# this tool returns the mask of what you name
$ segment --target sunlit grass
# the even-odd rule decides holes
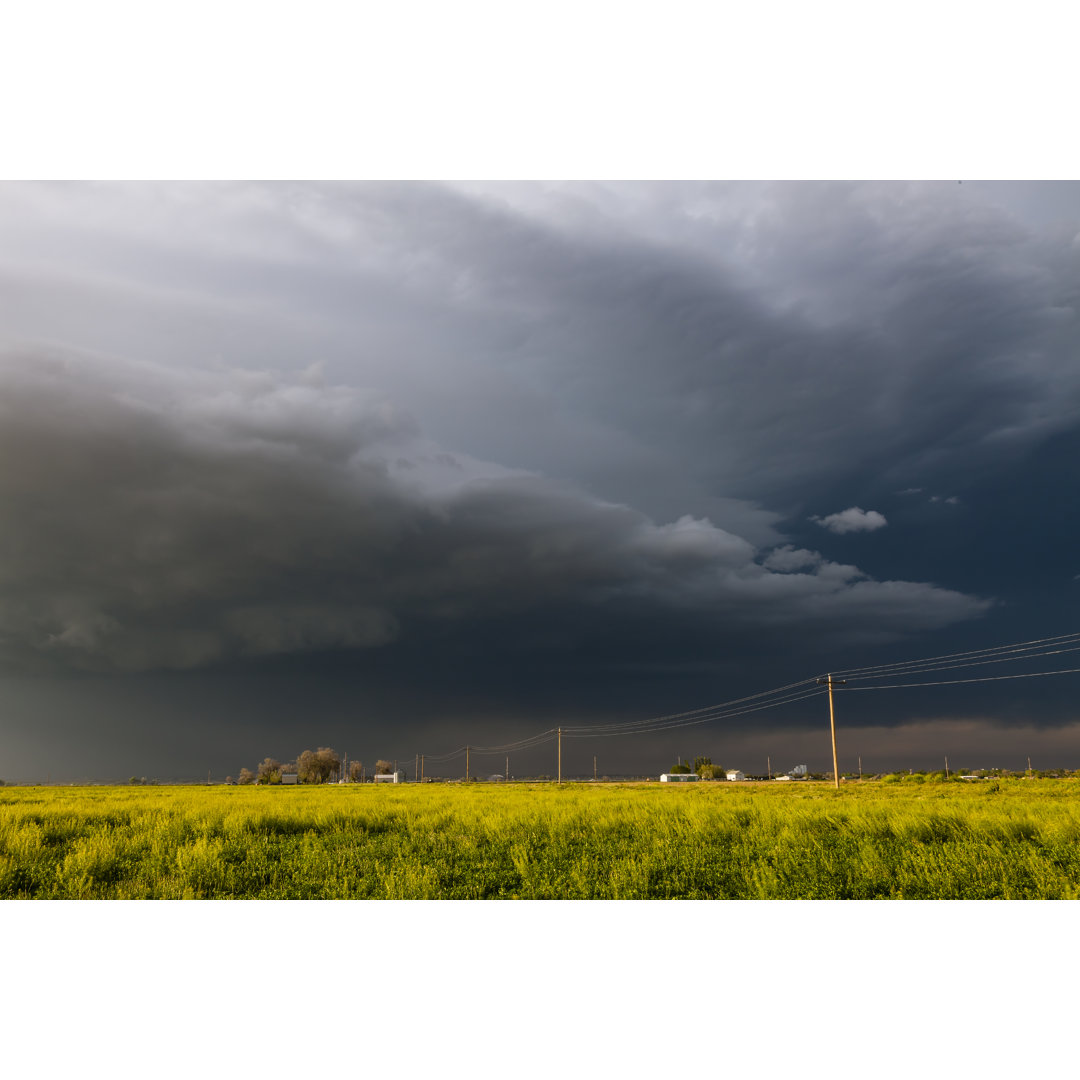
[[[850,784],[838,792],[823,784],[590,785],[464,785],[301,787],[0,788],[0,897],[7,898],[723,898],[1077,898],[1080,881],[1080,780],[1060,779],[984,783]]]

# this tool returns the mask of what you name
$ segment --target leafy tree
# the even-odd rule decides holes
[[[240,785],[248,785],[254,783],[256,778],[254,773],[249,769],[245,767],[240,770],[237,782]]]
[[[235,785],[236,780],[230,775],[225,778],[225,785]]]
[[[702,779],[718,779],[725,777],[725,770],[719,765],[714,764],[707,762],[694,769]]]
[[[340,769],[340,757],[335,751],[326,747],[321,747],[316,751],[305,750],[297,759],[298,780],[303,783],[325,783],[336,772]]]
[[[320,747],[316,752],[316,758],[320,764],[320,768],[325,774],[327,779],[335,779],[340,777],[341,763],[341,758],[333,749],[325,747]]]
[[[268,757],[258,766],[257,777],[257,783],[262,784],[280,784],[281,780],[281,763],[274,758]]]
[[[670,774],[688,774],[691,772],[690,765],[680,762],[672,767],[669,771]]]
[[[349,779],[354,782],[358,782],[362,776],[362,762],[355,760],[349,763]]]
[[[694,765],[693,772],[700,776],[703,767],[712,765],[711,757],[698,756],[694,760]]]
[[[376,763],[376,774],[381,775],[390,775],[393,770],[392,762],[380,759]]]

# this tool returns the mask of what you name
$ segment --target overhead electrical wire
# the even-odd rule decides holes
[[[784,686],[735,699],[729,701],[679,713],[653,717],[636,721],[613,722],[589,725],[571,725],[562,728],[563,735],[580,736],[587,736],[594,732],[605,733],[613,733],[616,728],[627,733],[664,722],[699,717],[707,713],[716,713],[740,704],[783,693],[798,687],[814,683],[817,678],[809,678]]]
[[[800,693],[776,700],[772,700],[739,709],[719,712],[706,716],[659,725],[651,728],[640,728],[633,730],[596,731],[582,735],[571,732],[568,737],[599,738],[623,735],[644,734],[673,730],[722,719],[730,719],[782,705],[804,700],[827,693],[826,688],[816,686]],[[567,738],[568,732],[564,729],[562,735]]]
[[[960,666],[969,662],[981,661],[985,658],[1001,655],[1006,658],[1027,658],[1018,654],[1026,653],[1031,657],[1040,655],[1042,650],[1055,646],[1060,646],[1080,643],[1080,632],[1073,633],[1023,642],[887,664],[873,665],[860,668],[844,669],[832,672],[834,678],[866,678],[875,673],[898,672],[902,669],[911,669],[924,665],[952,662]]]
[[[1073,668],[1031,673],[1022,673],[998,676],[987,676],[975,678],[892,684],[871,686],[842,686],[833,688],[838,692],[847,692],[870,691],[927,686],[935,686],[1008,680],[1041,677],[1080,672],[1080,668]]]

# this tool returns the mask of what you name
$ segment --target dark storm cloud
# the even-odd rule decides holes
[[[825,664],[873,662],[950,651],[1072,630],[1080,450],[1080,188],[1056,186],[1053,215],[1042,212],[1042,185],[871,184],[245,184],[8,184],[0,187],[0,343],[5,348],[0,425],[0,652],[8,672],[83,672],[102,695],[139,682],[145,697],[117,712],[142,716],[160,677],[189,689],[242,670],[252,715],[276,716],[283,732],[301,701],[268,689],[267,672],[282,670],[336,716],[368,693],[375,716],[411,716],[435,729],[445,717],[486,716],[514,731],[569,708],[579,720],[706,703],[803,676]],[[913,705],[880,697],[869,723],[910,719]],[[976,714],[1017,721],[994,684]],[[43,681],[23,722],[28,731],[49,710]],[[1035,717],[1072,709],[1063,692]],[[829,528],[857,517],[888,528]],[[954,716],[966,715],[973,698],[956,696]]]
[[[689,617],[752,633],[776,626],[823,627],[842,620],[851,632],[900,633],[970,618],[986,610],[987,601],[913,581],[877,581],[815,553],[782,548],[770,556],[738,536],[688,515],[661,525],[629,506],[604,502],[563,484],[448,452],[425,441],[410,418],[376,395],[344,387],[288,383],[256,373],[186,375],[67,356],[10,354],[4,357],[0,398],[0,488],[4,527],[2,641],[8,662],[44,660],[125,670],[198,667],[244,657],[386,647],[422,624],[452,624],[462,631],[499,619],[504,630],[537,619],[573,618],[573,611],[642,612],[662,625]]]

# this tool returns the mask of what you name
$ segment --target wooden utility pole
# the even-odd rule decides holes
[[[830,724],[832,744],[832,751],[834,771],[834,787],[839,790],[839,776],[837,759],[833,691],[834,686],[846,685],[846,680],[837,680],[835,684],[830,672],[825,679],[818,679],[817,683],[826,683],[828,688]]]
[[[768,779],[771,780],[771,757],[767,756],[767,767]]]
[[[470,769],[469,768],[469,751],[470,749],[467,745],[466,750],[466,773],[465,778],[468,782]]]
[[[859,777],[861,781],[862,777],[861,756],[859,756],[858,761],[859,773]],[[947,758],[946,763],[947,765]]]
[[[948,762],[947,755],[945,755],[945,769],[946,779],[949,780],[949,767]]]
[[[424,777],[424,756],[422,753],[420,756],[420,780],[422,784]]]
[[[558,736],[558,782],[561,786],[561,727],[559,727],[557,732]]]

